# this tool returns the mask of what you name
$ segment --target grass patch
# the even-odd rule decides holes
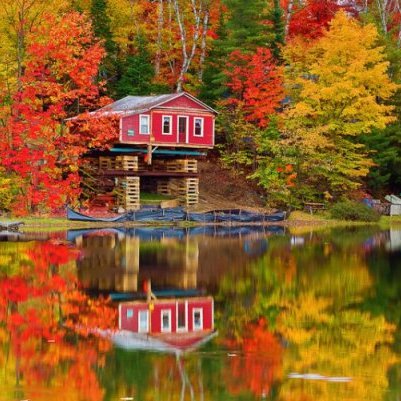
[[[174,199],[174,197],[160,194],[153,193],[141,192],[140,194],[140,198],[141,202],[154,202],[159,201],[170,200]]]

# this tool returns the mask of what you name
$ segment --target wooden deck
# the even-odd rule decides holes
[[[102,175],[106,177],[124,177],[128,176],[149,177],[178,177],[195,178],[199,178],[199,173],[193,172],[182,172],[160,171],[154,171],[150,170],[140,171],[113,170],[110,169],[108,170],[104,170],[98,175]]]

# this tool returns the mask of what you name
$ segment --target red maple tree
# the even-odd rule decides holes
[[[269,122],[269,116],[275,113],[279,108],[284,97],[283,80],[283,75],[282,68],[276,64],[269,49],[265,48],[258,48],[255,53],[243,53],[240,51],[232,51],[225,73],[228,79],[227,85],[231,90],[232,96],[224,102],[228,105],[243,108],[244,114],[246,119],[262,128],[267,126]]]
[[[79,195],[79,178],[77,170],[80,155],[91,146],[105,145],[117,135],[113,124],[103,119],[86,118],[86,126],[94,121],[96,129],[91,131],[91,136],[68,130],[64,123],[66,118],[98,107],[108,101],[100,96],[102,84],[97,82],[99,64],[105,54],[101,43],[93,35],[90,22],[81,14],[73,12],[59,17],[48,15],[46,24],[37,28],[30,36],[24,71],[18,92],[14,95],[10,114],[5,128],[6,132],[0,141],[1,163],[9,173],[16,173],[23,181],[14,206],[14,211],[24,213],[35,211],[41,212],[59,207]]]

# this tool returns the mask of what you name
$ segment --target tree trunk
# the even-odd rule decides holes
[[[156,77],[158,77],[160,73],[161,56],[162,48],[162,31],[164,23],[164,13],[163,0],[159,0],[158,5],[158,9],[157,30],[157,46],[155,60],[155,73]]]
[[[203,20],[202,37],[201,44],[201,50],[200,61],[198,77],[200,83],[201,82],[203,81],[204,64],[206,58],[207,34],[209,19],[209,10],[205,10],[205,12]]]
[[[292,13],[294,2],[294,0],[289,0],[286,12],[285,27],[285,39],[287,38],[289,31],[289,26],[291,21]]]

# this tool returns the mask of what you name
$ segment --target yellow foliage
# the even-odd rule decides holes
[[[322,191],[327,190],[334,194],[358,187],[360,178],[366,176],[373,165],[362,145],[349,138],[369,133],[373,128],[381,129],[396,119],[391,114],[394,108],[387,102],[399,87],[389,79],[387,72],[389,64],[385,59],[384,49],[377,45],[378,33],[374,25],[361,26],[359,22],[343,13],[339,12],[331,22],[329,30],[319,39],[311,44],[306,44],[304,40],[298,39],[288,44],[284,51],[288,66],[286,73],[286,85],[288,93],[293,103],[284,114],[286,128],[281,145],[295,149],[298,180],[305,189],[309,183],[311,187],[321,187]]]

